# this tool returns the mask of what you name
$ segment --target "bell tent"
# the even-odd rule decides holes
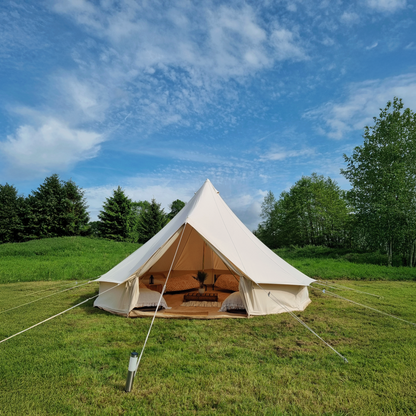
[[[175,290],[189,289],[186,283],[201,269],[208,274],[206,283],[214,287],[219,277],[225,275],[233,277],[247,316],[274,314],[291,311],[303,311],[310,302],[307,287],[314,281],[290,265],[265,246],[237,217],[226,204],[208,179],[202,186],[185,206],[161,231],[128,257],[97,280],[100,284],[98,297],[93,305],[113,313],[128,316],[134,316],[134,309],[138,307],[140,295],[158,286],[159,292],[166,293],[167,283]],[[153,286],[149,283],[160,283]],[[165,315],[159,312],[158,316]]]

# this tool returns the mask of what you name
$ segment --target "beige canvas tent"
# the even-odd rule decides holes
[[[238,288],[248,316],[272,314],[296,310],[303,311],[310,302],[307,286],[314,281],[290,265],[274,253],[252,234],[227,206],[208,179],[179,213],[154,237],[123,261],[98,279],[100,286],[100,294],[93,305],[111,312],[126,316],[133,316],[144,283],[148,284],[150,275],[164,286],[166,278],[179,280],[202,269],[208,273],[207,285],[213,285],[218,276],[229,273],[239,279]]]

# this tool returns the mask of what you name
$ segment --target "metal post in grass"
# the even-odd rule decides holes
[[[125,392],[130,392],[132,389],[135,374],[137,366],[138,357],[138,353],[136,352],[132,352],[130,356],[128,371],[125,389]]]

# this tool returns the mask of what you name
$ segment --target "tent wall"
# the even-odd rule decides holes
[[[303,286],[283,285],[262,284],[261,288],[250,280],[243,277],[240,280],[239,288],[249,316],[275,314],[283,313],[288,311],[302,311],[311,303],[307,287]],[[269,292],[277,298],[278,302],[287,308],[282,307],[268,296]]]
[[[99,289],[99,294],[100,294],[93,304],[95,306],[113,313],[125,316],[127,316],[134,307],[137,302],[139,295],[139,288],[138,279],[134,279],[118,286],[114,283],[100,282]]]

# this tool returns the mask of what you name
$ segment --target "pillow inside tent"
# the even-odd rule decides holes
[[[227,297],[223,303],[219,311],[221,312],[238,311],[242,311],[246,312],[244,304],[240,294],[240,292],[234,292]]]
[[[230,274],[226,274],[224,275],[220,275],[215,282],[215,286],[219,289],[231,291],[236,292],[239,290],[239,277],[237,277],[237,278]]]
[[[135,307],[136,308],[156,307],[158,304],[160,296],[160,292],[150,290],[144,285],[139,285],[139,297]],[[160,303],[160,307],[166,309],[170,309],[167,304],[163,296]]]
[[[184,275],[175,277],[171,277],[169,278],[167,283],[165,292],[177,292],[199,288],[199,283],[191,274],[188,274]]]

